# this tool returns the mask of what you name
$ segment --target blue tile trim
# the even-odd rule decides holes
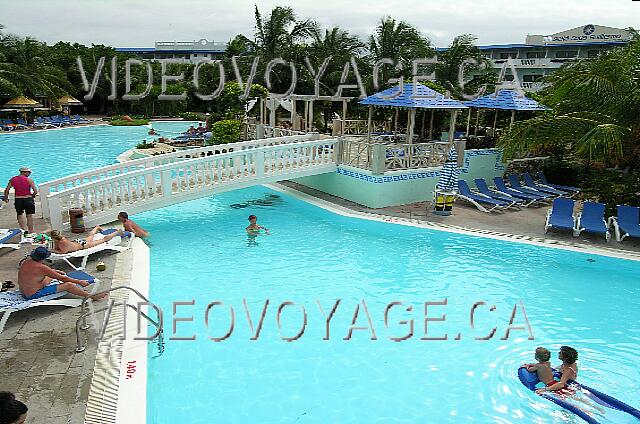
[[[388,183],[411,180],[429,178],[440,178],[440,171],[424,172],[405,174],[378,176],[369,175],[338,167],[336,172],[339,174],[377,184]]]

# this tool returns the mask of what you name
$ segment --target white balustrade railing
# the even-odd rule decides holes
[[[143,168],[113,175],[49,194],[48,199],[52,229],[66,229],[70,226],[68,211],[71,207],[83,209],[85,225],[94,225],[115,220],[118,212],[124,210],[130,213],[138,213],[234,189],[265,183],[335,171],[336,167],[335,152],[338,138],[294,143],[278,144],[210,155]]]
[[[181,150],[175,152],[142,158],[115,164],[64,177],[43,183],[39,185],[41,207],[44,219],[50,217],[50,209],[48,196],[53,193],[70,188],[80,186],[100,180],[156,166],[198,157],[202,157],[243,150],[281,144],[298,143],[318,139],[318,133],[309,133],[309,134],[289,136],[209,146],[191,149]]]
[[[450,142],[429,142],[431,143],[399,144],[385,145],[385,170],[393,170],[422,168],[439,167],[443,166],[446,161],[448,153],[453,144]]]
[[[339,157],[340,163],[371,171],[377,174],[387,171],[396,170],[441,167],[446,161],[448,153],[453,143],[447,142],[438,142],[405,144],[370,142],[351,139],[343,139],[340,150]]]

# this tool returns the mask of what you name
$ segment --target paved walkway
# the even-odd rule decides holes
[[[96,355],[96,341],[91,337],[87,342],[87,351],[76,353],[75,323],[80,314],[80,308],[48,307],[42,306],[12,313],[0,338],[0,391],[10,391],[29,408],[27,423],[43,423],[54,424],[71,423],[76,424],[84,422],[85,409]],[[11,280],[16,282],[18,262],[31,250],[31,244],[26,244],[18,250],[0,248],[0,281]],[[106,254],[100,257],[107,266],[107,271],[97,272],[94,265],[99,255],[92,257],[87,266],[88,272],[100,279],[100,289],[110,288],[116,262],[118,255]],[[12,202],[0,210],[0,228],[17,228]],[[37,218],[35,231],[42,232],[48,230],[46,222]],[[61,261],[54,266],[64,271],[72,270]],[[41,208],[37,205],[38,214]],[[122,256],[130,254],[126,251]]]
[[[562,232],[550,231],[544,234],[544,225],[547,211],[551,205],[524,208],[519,210],[513,209],[503,213],[484,213],[479,211],[473,206],[463,201],[457,200],[454,205],[453,215],[445,217],[437,215],[432,212],[432,204],[428,202],[422,202],[406,205],[389,207],[378,209],[371,209],[357,204],[289,181],[278,183],[341,206],[357,211],[444,224],[486,231],[511,234],[577,244],[586,247],[593,247],[640,252],[640,240],[632,239],[626,239],[621,243],[616,242],[613,229],[611,229],[612,237],[608,243],[602,236],[583,234],[579,237],[573,237],[570,232]]]

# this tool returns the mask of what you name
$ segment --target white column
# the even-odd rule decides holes
[[[270,98],[270,111],[269,124],[272,128],[276,126],[276,100],[272,98]]]
[[[369,104],[368,111],[367,138],[367,142],[369,143],[371,142],[372,124],[372,115],[373,107],[370,105]]]
[[[309,114],[309,132],[312,132],[313,130],[313,123],[314,109],[313,111],[314,100],[312,100],[310,101]]]
[[[455,126],[457,111],[452,109],[451,114],[450,125],[449,129],[448,140],[449,142],[453,142],[454,138]]]
[[[408,117],[408,129],[407,133],[408,141],[411,145],[413,141],[414,130],[415,124],[416,109],[410,109]]]
[[[346,103],[346,99],[341,102],[343,103],[342,112],[342,122],[340,135],[344,135],[344,131],[346,123],[347,101]]]
[[[515,110],[512,110],[511,118],[510,127],[513,125],[515,117]]]
[[[468,113],[467,122],[466,131],[465,135],[468,137],[469,136],[470,126],[471,112],[471,108],[469,108]]]

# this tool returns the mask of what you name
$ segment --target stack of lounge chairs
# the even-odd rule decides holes
[[[538,174],[538,182],[529,173],[525,173],[520,176],[513,174],[507,177],[508,184],[501,176],[493,179],[494,186],[490,187],[486,180],[480,178],[474,180],[477,190],[472,190],[468,183],[462,180],[458,181],[458,197],[471,203],[483,212],[501,211],[514,207],[526,207],[533,204],[548,202],[559,196],[571,197],[581,190],[575,187],[555,185],[549,183],[541,170]]]
[[[57,128],[67,126],[83,124],[92,122],[77,115],[72,116],[60,115],[48,117],[36,117],[33,123],[28,123],[23,119],[19,118],[14,120],[8,119],[0,119],[0,130],[7,131],[30,129],[38,129]]]
[[[590,202],[584,202],[582,213],[574,214],[575,200],[564,198],[557,198],[548,212],[545,224],[545,233],[550,229],[571,231],[576,238],[583,232],[604,236],[607,242],[611,237],[610,230],[613,226],[616,236],[616,240],[620,242],[627,237],[633,237],[640,238],[640,208],[620,204],[617,209],[617,217],[612,216],[606,221],[605,216],[606,205],[602,203]]]

